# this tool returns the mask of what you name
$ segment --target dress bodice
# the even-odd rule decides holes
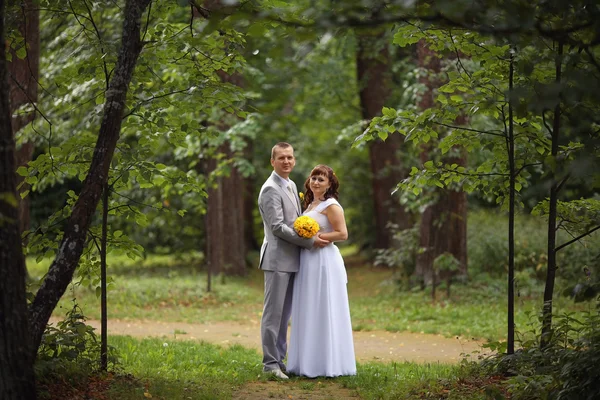
[[[335,204],[341,207],[338,201],[332,198],[330,198],[319,204],[316,208],[309,211],[306,211],[302,214],[314,218],[318,224],[320,228],[319,232],[324,233],[332,232],[333,228],[326,215],[322,213],[325,209],[331,205]]]

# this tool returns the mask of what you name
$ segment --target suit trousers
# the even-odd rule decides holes
[[[263,313],[261,323],[261,335],[263,354],[263,370],[268,371],[276,369],[286,370],[283,361],[287,353],[287,338],[288,324],[290,319],[294,278],[296,273],[264,270],[264,302]]]

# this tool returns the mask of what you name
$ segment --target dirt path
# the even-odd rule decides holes
[[[356,357],[359,362],[375,361],[386,362],[394,361],[398,362],[409,361],[425,363],[429,362],[456,363],[461,359],[461,354],[481,350],[480,343],[460,338],[448,338],[438,335],[409,333],[407,332],[393,333],[385,331],[357,331],[353,332]],[[258,324],[241,324],[233,322],[218,322],[203,324],[195,324],[176,322],[113,320],[108,321],[108,333],[114,335],[129,335],[135,337],[164,337],[173,339],[192,340],[203,340],[208,342],[225,346],[236,343],[260,351],[260,328]],[[100,325],[99,321],[90,320],[88,324],[100,331]]]

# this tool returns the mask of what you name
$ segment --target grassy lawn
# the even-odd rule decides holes
[[[120,359],[112,374],[84,376],[72,389],[84,391],[81,398],[102,399],[187,399],[340,398],[380,399],[415,398],[482,399],[493,397],[504,390],[498,378],[477,376],[468,365],[397,363],[359,363],[357,376],[332,379],[306,379],[294,377],[286,382],[271,381],[261,373],[260,353],[237,345],[225,348],[206,343],[165,339],[138,339],[111,335],[111,343]],[[348,272],[350,302],[354,330],[410,331],[489,340],[502,340],[506,334],[506,277],[493,278],[482,272],[486,266],[472,268],[469,282],[453,285],[451,297],[447,299],[444,289],[438,290],[436,301],[432,301],[430,290],[399,290],[393,270],[383,267],[374,267],[349,248],[342,248]],[[212,290],[207,292],[207,277],[199,255],[151,255],[143,260],[133,261],[122,256],[110,256],[108,271],[111,280],[108,297],[109,318],[197,323],[217,321],[232,321],[242,324],[260,321],[263,295],[263,274],[253,267],[245,278],[213,278],[211,284]],[[538,327],[537,315],[542,305],[543,281],[530,278],[533,270],[519,274],[515,315],[517,331],[528,332],[531,323]],[[99,319],[100,311],[95,275],[77,276],[55,311],[55,317],[62,318],[72,307],[74,298],[88,318]],[[486,239],[504,235],[501,225],[495,226],[496,219],[485,217],[479,225],[471,224],[470,243],[475,244],[468,257],[498,266],[503,249]],[[521,231],[520,247],[527,249],[525,262],[539,266],[539,236],[533,235],[539,228]],[[586,311],[592,303],[577,304],[561,296],[562,284],[558,279],[554,307],[555,313]],[[28,258],[28,271],[35,282],[47,272],[49,259],[38,263]],[[73,394],[52,397],[57,389],[42,380],[41,398],[80,398]],[[99,394],[96,398],[92,392],[97,389]]]
[[[348,377],[311,379],[292,376],[288,382],[274,381],[261,372],[260,355],[255,351],[236,345],[226,348],[210,344],[190,341],[175,341],[160,339],[137,339],[117,336],[111,338],[111,344],[118,352],[120,359],[117,371],[103,376],[93,375],[82,377],[71,387],[60,386],[62,398],[77,398],[85,392],[85,398],[130,400],[143,398],[164,399],[218,399],[311,398],[331,399],[336,398],[375,399],[423,398],[435,393],[447,391],[446,383],[460,381],[468,376],[469,370],[459,365],[401,363],[370,363],[358,364],[357,376]],[[40,399],[58,399],[57,385],[41,381]],[[483,398],[478,390],[470,389],[456,398],[478,399]]]
[[[109,260],[109,274],[114,281],[109,288],[108,301],[110,318],[135,320],[140,319],[197,323],[214,321],[259,322],[262,310],[263,286],[262,271],[251,269],[247,278],[213,279],[211,292],[207,292],[207,278],[196,259],[180,259],[164,256],[152,256],[136,262],[118,256]],[[506,283],[499,279],[476,279],[465,284],[453,284],[451,298],[447,299],[444,291],[438,291],[437,301],[433,302],[429,291],[399,291],[391,269],[368,265],[356,255],[346,254],[352,318],[354,330],[379,330],[420,332],[489,340],[503,339],[506,331]],[[95,287],[73,284],[62,298],[54,315],[60,319],[71,306],[74,297],[88,318],[96,319],[100,318],[100,306]],[[541,308],[543,283],[529,289],[528,296],[517,297],[515,321],[518,330],[527,331],[528,324]],[[590,306],[589,304],[575,305],[571,300],[558,296],[554,305],[557,312],[573,311]],[[28,266],[32,277],[41,277],[48,267],[48,262],[36,264],[29,259]]]

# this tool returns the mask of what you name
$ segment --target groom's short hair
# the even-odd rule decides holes
[[[286,142],[279,142],[273,146],[271,153],[271,159],[274,160],[275,158],[276,150],[279,149],[284,149],[291,148],[293,149],[292,145]]]

